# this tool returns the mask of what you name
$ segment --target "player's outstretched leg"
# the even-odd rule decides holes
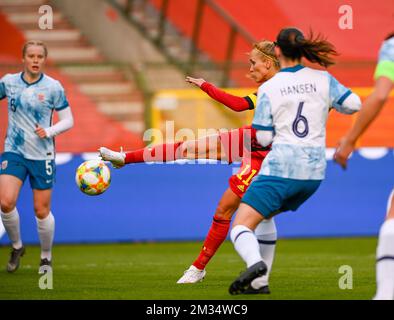
[[[100,147],[99,150],[99,156],[105,161],[110,161],[114,168],[120,168],[124,166],[125,164],[125,154],[121,148],[120,152],[117,152],[112,150],[105,147]]]
[[[185,271],[183,276],[177,281],[178,284],[195,283],[202,281],[206,274],[205,268],[220,246],[225,240],[227,236],[232,216],[238,207],[240,202],[240,199],[230,188],[226,190],[221,199],[216,210],[210,229],[207,235],[199,255],[190,267]]]

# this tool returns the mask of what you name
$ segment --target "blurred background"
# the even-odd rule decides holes
[[[155,128],[165,131],[165,120],[174,120],[175,130],[190,128],[197,134],[198,129],[218,128],[236,128],[251,122],[254,112],[235,113],[212,101],[206,95],[185,82],[186,75],[203,78],[235,94],[242,96],[256,91],[256,85],[246,77],[249,66],[247,54],[253,43],[263,39],[274,40],[279,30],[287,26],[296,26],[306,32],[322,33],[333,43],[341,54],[330,72],[364,99],[371,91],[379,47],[386,35],[394,30],[394,8],[392,0],[378,0],[371,2],[352,0],[345,2],[352,9],[353,29],[340,29],[338,22],[343,13],[338,12],[344,1],[334,0],[319,2],[310,0],[91,0],[0,0],[0,75],[21,71],[21,47],[26,40],[38,39],[48,43],[49,61],[45,72],[63,84],[75,118],[74,128],[56,139],[58,169],[53,198],[53,211],[57,219],[56,242],[154,241],[202,239],[208,230],[214,210],[231,174],[237,170],[239,165],[188,163],[127,166],[121,170],[112,170],[112,186],[100,197],[88,197],[78,190],[74,181],[75,170],[82,161],[96,156],[96,150],[101,146],[117,149],[121,146],[126,150],[141,148],[152,141],[142,138],[146,129]],[[358,143],[359,150],[352,157],[348,170],[344,172],[332,162],[333,149],[341,136],[348,130],[354,118],[333,112],[329,116],[327,138],[328,177],[318,192],[296,213],[285,214],[277,218],[279,237],[289,237],[375,235],[384,217],[387,198],[394,183],[394,99],[392,95],[380,116]],[[37,243],[30,186],[26,182],[18,203],[22,223],[22,236],[26,242]],[[49,4],[53,13],[53,29],[40,30],[38,21],[43,15],[38,8]],[[3,99],[0,103],[0,136],[4,137],[7,126],[7,101]],[[0,228],[0,244],[9,241]]]

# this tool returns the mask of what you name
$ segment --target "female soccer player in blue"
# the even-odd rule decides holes
[[[339,163],[343,168],[346,168],[348,158],[354,149],[357,140],[377,116],[383,107],[389,96],[391,91],[394,87],[394,31],[387,36],[380,49],[379,59],[374,76],[376,81],[372,94],[365,100],[358,116],[352,127],[346,135],[340,142],[335,155],[335,161]],[[394,300],[394,188],[388,199],[386,218],[380,229],[379,236],[379,242],[377,250],[376,272],[377,286],[377,291],[374,300]]]
[[[282,69],[273,77],[259,87],[256,111],[253,121],[253,126],[257,131],[257,138],[262,147],[272,143],[272,150],[265,159],[259,173],[243,197],[231,231],[231,238],[235,248],[247,265],[247,269],[230,285],[229,292],[233,294],[243,293],[253,280],[267,272],[267,267],[260,254],[258,242],[253,231],[260,222],[277,214],[289,210],[294,211],[316,191],[324,178],[326,165],[325,154],[326,122],[330,106],[345,114],[351,114],[360,109],[361,102],[359,97],[341,84],[327,72],[305,67],[300,63],[303,57],[310,61],[326,67],[334,63],[332,57],[336,52],[333,45],[320,37],[305,38],[302,32],[295,28],[286,28],[281,30],[277,37],[275,51]]]
[[[0,178],[0,190],[1,218],[5,229],[12,243],[12,251],[7,267],[7,272],[15,272],[19,266],[20,258],[26,252],[20,236],[19,215],[16,205],[20,190],[28,175],[33,192],[34,210],[36,215],[37,227],[41,245],[41,259],[40,266],[51,266],[52,258],[51,254],[55,225],[55,221],[50,208],[52,188],[55,180],[55,152],[54,137],[59,134],[73,127],[73,117],[62,86],[58,81],[44,74],[43,70],[47,57],[47,49],[44,43],[40,41],[27,41],[22,50],[23,72],[5,75],[0,81],[0,99],[8,97],[8,127],[5,141],[4,152],[1,157]],[[54,111],[58,111],[59,121],[52,126],[52,118]]]

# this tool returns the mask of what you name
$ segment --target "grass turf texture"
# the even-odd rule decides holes
[[[0,247],[0,299],[174,299],[232,299],[236,300],[249,299],[371,299],[375,291],[375,254],[377,238],[339,238],[337,239],[282,239],[278,241],[276,255],[270,281],[271,295],[244,295],[232,296],[228,294],[228,287],[244,268],[244,264],[234,250],[230,242],[225,242],[207,268],[207,276],[203,282],[192,285],[179,285],[175,283],[198,253],[201,246],[201,242],[79,245],[56,245],[54,251],[53,290],[41,290],[38,286],[39,276],[37,272],[39,260],[39,246],[27,246],[26,255],[22,258],[20,268],[15,274],[8,274],[5,269],[9,254],[9,247]],[[353,269],[353,289],[341,290],[338,285],[341,275],[338,270],[341,265],[350,265]]]

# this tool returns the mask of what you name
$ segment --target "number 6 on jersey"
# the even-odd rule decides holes
[[[307,118],[301,114],[303,109],[304,103],[304,101],[303,101],[299,104],[296,117],[294,121],[293,120],[292,128],[295,135],[300,138],[303,138],[308,135],[309,129]],[[303,123],[304,129],[305,130],[301,131],[299,129],[299,124],[302,123]]]

